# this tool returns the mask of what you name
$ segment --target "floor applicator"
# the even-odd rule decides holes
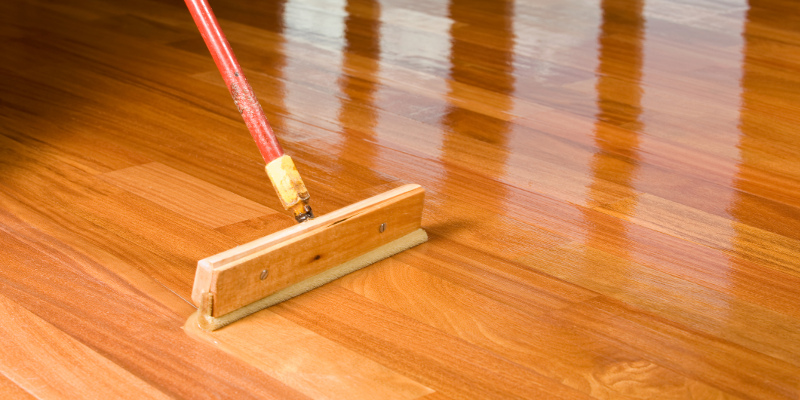
[[[202,260],[198,262],[191,300],[198,306],[198,323],[203,330],[215,330],[255,312],[315,288],[349,273],[426,241],[428,235],[420,228],[424,191],[419,185],[405,185],[314,219],[309,202],[309,194],[291,158],[283,152],[212,11],[206,0],[184,0],[240,112],[266,163],[266,171],[283,206],[292,211],[299,224]]]

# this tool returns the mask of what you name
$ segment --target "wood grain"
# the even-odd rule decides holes
[[[6,398],[10,398],[24,400],[30,400],[37,398],[7,378],[6,376],[0,375],[0,394]]]
[[[130,373],[171,397],[203,397],[210,391],[218,390],[245,398],[306,398],[302,394],[278,383],[268,376],[212,347],[201,348],[179,328],[189,315],[177,314],[169,304],[159,303],[160,297],[151,297],[142,292],[139,285],[132,284],[117,276],[103,264],[84,255],[74,248],[34,228],[3,210],[0,214],[0,230],[8,234],[0,235],[0,243],[6,255],[4,267],[0,272],[0,288],[7,298],[42,319],[33,319],[41,328],[33,330],[48,338],[54,335],[58,338],[52,346],[63,346],[70,350],[76,343],[67,338],[73,338],[125,370],[117,381],[120,387],[128,387],[122,379]],[[84,379],[59,376],[65,366],[58,362],[47,376],[61,387],[84,387],[91,383]],[[185,376],[193,374],[200,365],[209,375],[202,380],[196,381],[174,379],[172,374]],[[24,365],[26,354],[6,353],[9,358],[3,365]],[[36,357],[38,362],[50,363],[50,354]],[[36,385],[36,379],[20,383],[20,386]],[[14,323],[8,323],[9,329],[21,329]],[[99,320],[105,321],[102,325],[94,325]],[[17,317],[11,321],[25,322]],[[22,340],[32,336],[23,334]],[[34,349],[43,345],[34,344]]]
[[[387,262],[373,268],[355,273],[340,280],[338,284],[425,324],[501,355],[542,375],[561,380],[563,384],[597,398],[611,398],[629,396],[647,397],[648,393],[657,393],[660,398],[687,398],[693,393],[698,397],[729,398],[727,394],[700,381],[689,379],[649,360],[642,359],[597,337],[572,333],[568,327],[543,315],[527,315],[501,302],[493,300],[399,262]],[[431,301],[419,302],[414,294],[403,290],[411,281],[417,289],[431,294]]]
[[[577,245],[548,251],[540,252],[523,258],[523,262],[530,267],[581,285],[613,299],[621,301],[643,311],[654,311],[670,320],[692,327],[696,331],[708,333],[748,348],[760,351],[772,357],[796,364],[800,361],[798,354],[799,347],[794,344],[800,342],[800,326],[795,319],[781,314],[685,281],[640,265],[634,267],[638,273],[631,275],[625,273],[632,268],[629,260],[618,258],[591,248]],[[754,335],[750,325],[754,320],[765,326],[765,331]],[[733,311],[742,319],[728,320],[725,315]]]
[[[190,318],[185,327],[188,334],[209,342],[256,367],[289,386],[297,388],[310,397],[318,399],[337,399],[357,397],[389,399],[415,399],[432,391],[428,388],[358,353],[270,312],[261,312],[246,318],[242,324],[234,324],[214,333],[209,333],[200,329],[195,318]],[[255,347],[252,337],[261,337],[265,332],[269,332],[269,339],[259,341]],[[288,347],[295,349],[291,351],[284,351]]]
[[[617,302],[602,297],[554,314],[560,319],[583,329],[596,332],[608,341],[641,353],[671,369],[695,376],[699,379],[732,395],[743,398],[791,398],[797,391],[797,366],[779,361],[755,351],[688,329],[669,320],[655,317],[651,314],[628,308]]]
[[[110,395],[114,397],[134,399],[141,398],[166,399],[170,397],[142,381],[130,372],[107,359],[3,296],[0,296],[0,313],[3,317],[2,334],[7,347],[0,357],[1,373],[12,378],[15,382],[25,382],[27,392],[41,398],[70,397],[80,392],[82,397],[99,398]],[[36,385],[26,385],[37,381]]]
[[[557,1],[403,0],[232,0],[211,4],[286,152],[296,161],[320,216],[412,182],[426,189],[421,221],[430,241],[209,334],[192,330],[192,286],[198,261],[294,226],[274,196],[261,159],[183,3],[158,0],[0,1],[0,329],[7,343],[0,357],[0,398],[171,398],[634,399],[797,399],[800,394],[800,99],[800,4],[789,0],[664,1],[646,0]],[[309,258],[323,247],[308,245]]]
[[[276,212],[267,207],[236,195],[184,173],[158,163],[150,163],[105,173],[101,177],[106,181],[127,191],[209,227],[216,228],[241,222]]]
[[[527,398],[543,396],[553,398],[585,398],[589,397],[535,373],[488,350],[465,342],[435,328],[402,316],[352,292],[336,287],[326,286],[303,297],[277,305],[274,309],[276,313],[300,325],[314,330],[339,343],[345,342],[358,351],[368,351],[376,361],[398,371],[427,386],[448,396],[458,398]],[[350,335],[358,335],[360,339],[356,343],[346,339]],[[386,324],[390,314],[393,323]]]

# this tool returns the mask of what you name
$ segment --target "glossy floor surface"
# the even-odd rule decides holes
[[[197,260],[292,225],[272,192],[258,154],[182,1],[10,0],[0,2],[0,354],[0,398],[125,398],[564,399],[798,399],[800,392],[800,4],[790,0],[508,0],[333,0],[211,1],[283,145],[304,174],[316,212],[325,213],[405,183],[419,183],[428,191],[423,222],[431,241],[209,335],[182,326],[195,310],[188,301]]]

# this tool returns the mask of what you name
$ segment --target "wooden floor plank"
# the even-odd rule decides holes
[[[13,343],[0,356],[0,391],[5,397],[342,398],[464,399],[485,398],[705,399],[710,398],[796,399],[800,393],[800,288],[800,91],[800,4],[790,0],[602,0],[598,2],[441,0],[230,0],[211,4],[285,151],[293,157],[309,189],[314,212],[320,216],[411,182],[426,188],[422,225],[430,241],[208,335],[194,330],[187,318],[196,311],[189,301],[197,261],[292,226],[264,173],[264,164],[184,4],[159,0],[4,1],[0,3],[0,303],[3,335]]]
[[[670,369],[705,382],[726,392],[745,398],[793,398],[797,392],[797,367],[772,358],[766,358],[761,354],[713,337],[636,310],[629,309],[615,301],[604,298],[597,298],[569,309],[554,312],[557,318],[596,332],[621,346],[629,347],[634,351],[646,353],[648,357]]]
[[[32,400],[37,398],[19,386],[4,375],[0,375],[0,394],[7,398],[11,398],[23,400]]]
[[[434,328],[501,355],[542,375],[561,380],[563,384],[596,398],[632,397],[645,396],[651,392],[658,392],[661,398],[686,398],[692,395],[713,398],[727,398],[726,393],[700,382],[676,374],[657,364],[644,360],[595,338],[571,334],[567,326],[541,323],[541,315],[533,316],[521,313],[500,302],[492,300],[404,264],[390,260],[367,270],[352,274],[336,283],[342,286]],[[414,294],[404,291],[411,281],[418,291],[432,294],[421,303]]]
[[[795,262],[800,254],[800,241],[723,218],[710,215],[699,210],[681,206],[654,196],[645,195],[598,209],[617,217],[630,219],[636,224],[701,244],[730,252],[742,258],[768,264],[785,273],[796,275],[800,273]],[[635,215],[627,215],[626,209],[635,211]]]
[[[357,351],[368,351],[375,360],[396,370],[445,395],[458,398],[529,398],[533,396],[546,396],[550,398],[589,398],[574,390],[570,389],[509,361],[485,349],[471,345],[455,337],[445,334],[426,325],[397,315],[388,319],[386,314],[392,311],[342,288],[326,286],[299,299],[289,301],[274,307],[276,313],[300,325],[320,333],[333,341],[345,344]],[[346,339],[353,335],[360,337],[356,343]]]
[[[149,163],[103,174],[102,178],[110,183],[171,210],[211,228],[222,227],[276,212],[262,205],[238,196],[179,171],[158,163]]]
[[[7,298],[41,318],[43,324],[47,323],[95,351],[169,396],[196,397],[221,389],[240,397],[305,398],[301,394],[277,383],[261,385],[272,380],[246,365],[226,357],[225,353],[210,347],[198,348],[196,342],[184,334],[180,328],[187,315],[179,315],[167,307],[142,294],[138,289],[117,277],[104,266],[3,211],[0,215],[0,228],[4,233],[1,237],[5,263],[0,276],[0,287]],[[190,377],[201,363],[208,374],[201,382],[177,379],[175,373]],[[65,385],[87,384],[80,379],[76,382],[66,379]],[[100,320],[106,321],[101,325],[94,324]],[[168,375],[163,371],[174,371]]]
[[[579,245],[571,245],[556,250],[539,252],[524,257],[521,261],[532,268],[558,277],[582,287],[591,289],[608,297],[623,302],[646,312],[708,334],[796,365],[800,365],[799,347],[792,345],[799,342],[800,326],[795,319],[718,292],[642,266],[632,265],[630,261]],[[636,270],[636,274],[629,274],[632,269]]]
[[[2,333],[8,347],[0,357],[1,373],[22,384],[26,391],[41,399],[77,396],[84,398],[100,398],[111,395],[116,398],[126,398],[135,399],[142,398],[165,399],[169,397],[124,369],[8,299],[4,296],[0,296],[0,313],[3,317]]]
[[[196,318],[191,318],[187,321],[186,332],[202,340],[208,341],[265,372],[288,386],[295,387],[310,397],[318,399],[365,398],[400,399],[415,399],[430,393],[430,389],[363,356],[273,313],[256,313],[247,319],[247,323],[234,325],[213,333],[204,332],[198,327]],[[261,336],[265,332],[270,332],[268,340],[261,341],[254,347],[252,338]]]

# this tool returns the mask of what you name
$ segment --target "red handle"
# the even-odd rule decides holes
[[[185,0],[191,14],[242,116],[266,163],[268,163],[284,154],[249,83],[245,77],[237,60],[229,44],[220,28],[211,8],[206,0]]]

